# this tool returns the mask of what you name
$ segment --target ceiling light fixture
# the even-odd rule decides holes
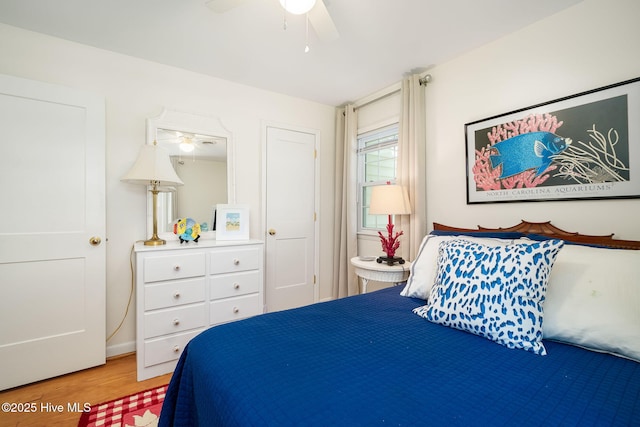
[[[280,0],[280,3],[284,9],[288,12],[292,14],[299,15],[304,14],[310,11],[314,6],[317,0]]]
[[[305,45],[304,52],[307,53],[310,51],[309,42],[309,19],[308,12],[316,5],[316,0],[280,0],[280,3],[285,11],[283,27],[286,31],[287,26],[286,12],[297,15],[306,14],[305,39]]]
[[[186,152],[191,152],[194,150],[195,146],[194,146],[192,138],[184,136],[183,135],[182,140],[182,141],[179,146],[181,151]]]

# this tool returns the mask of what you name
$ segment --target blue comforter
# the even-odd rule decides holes
[[[170,383],[160,419],[160,426],[414,426],[420,425],[509,426],[571,426],[640,425],[640,363],[559,343],[544,341],[549,355],[541,356],[522,350],[512,350],[477,336],[431,323],[412,313],[412,309],[423,304],[421,300],[401,297],[399,286],[372,293],[275,313],[266,314],[209,329],[192,340],[184,351]]]

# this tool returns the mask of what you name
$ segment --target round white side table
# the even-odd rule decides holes
[[[412,263],[407,261],[403,264],[397,264],[390,266],[385,263],[378,263],[375,258],[368,260],[364,260],[359,257],[353,257],[350,261],[355,268],[355,272],[362,280],[362,293],[366,293],[369,280],[384,282],[389,282],[397,284],[407,279],[409,275],[409,271]]]

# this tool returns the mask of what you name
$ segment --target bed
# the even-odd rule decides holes
[[[469,230],[434,224],[434,231],[424,238],[406,285],[286,311],[265,314],[209,329],[189,342],[172,377],[160,417],[160,426],[323,426],[508,425],[619,426],[640,425],[640,255],[640,242],[618,240],[610,236],[589,236],[565,232],[548,223],[522,223],[515,228]],[[501,306],[510,307],[509,316],[518,311],[525,314],[505,331],[472,324],[474,315],[443,313],[444,306],[464,311],[469,309],[446,298],[464,294],[448,273],[451,263],[471,259],[466,251],[490,253],[493,261],[516,258],[514,248],[535,260],[547,257],[548,269],[522,269],[522,278],[542,274],[542,292],[533,292],[545,314],[538,319],[528,313],[536,304],[515,296],[516,308],[498,297]],[[511,341],[517,328],[534,330],[534,339],[518,337]],[[486,312],[496,305],[474,302]],[[448,253],[465,255],[447,257]],[[462,317],[471,323],[465,326]]]

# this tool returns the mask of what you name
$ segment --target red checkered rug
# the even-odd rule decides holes
[[[82,414],[79,422],[78,427],[92,427],[96,426],[105,427],[133,427],[146,426],[150,427],[158,425],[158,420],[168,385],[144,391],[101,404],[93,405],[90,411]]]

